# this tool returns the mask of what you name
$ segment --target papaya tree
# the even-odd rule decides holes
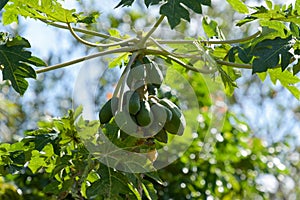
[[[61,0],[37,1],[10,0],[1,2],[3,26],[19,23],[21,19],[32,19],[60,30],[66,30],[78,44],[94,49],[93,53],[68,61],[51,65],[30,51],[30,41],[22,36],[7,32],[1,32],[0,45],[0,64],[3,80],[18,94],[25,98],[30,85],[28,79],[38,79],[41,75],[56,71],[78,63],[105,56],[108,68],[106,72],[118,80],[102,84],[111,90],[107,95],[99,94],[98,98],[106,96],[97,109],[97,117],[93,120],[85,120],[82,114],[85,107],[81,106],[69,110],[65,116],[38,121],[36,129],[26,130],[20,140],[0,143],[0,173],[2,177],[0,194],[2,199],[93,199],[219,199],[270,198],[270,193],[262,189],[258,179],[259,175],[272,174],[277,178],[288,175],[289,171],[285,164],[280,158],[280,150],[288,148],[288,144],[279,143],[267,145],[264,140],[251,135],[250,127],[224,106],[225,102],[238,86],[237,79],[241,77],[240,70],[245,70],[253,76],[258,76],[262,82],[269,78],[274,85],[279,83],[299,101],[300,97],[299,84],[299,49],[300,27],[299,17],[300,1],[287,5],[278,5],[269,0],[264,5],[248,6],[242,1],[227,0],[233,11],[245,16],[235,24],[242,30],[255,24],[258,29],[243,37],[227,40],[221,28],[207,10],[214,9],[214,1],[148,0],[142,1],[122,0],[111,7],[116,10],[129,9],[138,4],[147,10],[156,8],[156,17],[149,30],[134,30],[129,34],[122,34],[116,29],[100,30],[94,27],[102,20],[100,11],[83,12],[80,6],[73,8],[66,8]],[[203,36],[191,37],[185,31],[182,39],[170,33],[174,30],[188,29],[192,17],[199,17],[203,32]],[[168,34],[160,30],[161,27],[168,28]],[[135,20],[144,16],[135,15]],[[163,37],[155,36],[159,31]]]

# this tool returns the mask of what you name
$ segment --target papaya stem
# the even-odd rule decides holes
[[[115,49],[103,51],[97,53],[82,57],[66,62],[55,65],[54,65],[37,70],[36,71],[37,74],[46,72],[54,70],[61,68],[62,68],[78,63],[91,59],[105,55],[116,53],[120,53],[129,52],[136,50],[134,47],[123,47],[121,48]]]
[[[67,23],[69,29],[73,37],[79,42],[84,44],[88,46],[97,47],[102,47],[106,48],[114,46],[118,46],[127,45],[128,47],[128,43],[137,40],[136,38],[131,38],[124,40],[123,40],[116,42],[107,44],[95,43],[90,42],[85,40],[81,38],[76,34],[74,30],[70,24],[71,23]]]
[[[109,40],[117,42],[122,41],[122,39],[116,37],[110,36],[110,35],[98,32],[85,29],[77,28],[73,28],[74,31],[83,33],[94,36],[99,37],[106,39],[110,39]],[[69,27],[65,25],[53,22],[52,22],[45,20],[39,19],[43,22],[52,26],[63,29],[69,29]]]
[[[155,31],[161,23],[163,20],[165,16],[163,15],[160,16],[160,17],[154,25],[146,35],[146,36],[142,38],[138,44],[138,46],[144,47],[146,42]]]

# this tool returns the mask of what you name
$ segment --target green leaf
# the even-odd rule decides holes
[[[153,185],[154,184],[147,180],[142,180],[143,184],[142,182],[143,193],[144,192],[146,197],[150,200],[156,200],[158,199],[157,195],[157,191],[155,189]]]
[[[298,63],[293,66],[293,75],[296,75],[300,70],[300,62],[298,59]]]
[[[293,74],[287,70],[283,72],[279,69],[271,69],[273,70],[268,70],[271,80],[275,85],[278,80],[281,84],[281,85],[288,89],[299,101],[300,99],[300,89],[295,86],[296,83],[297,85],[300,81],[300,78],[296,76],[293,76]]]
[[[299,11],[300,9],[300,0],[296,0],[295,5],[295,10]]]
[[[204,18],[203,16],[202,24],[204,31],[207,36],[207,37],[211,38],[209,37],[217,36],[218,34],[218,25],[216,21],[210,19],[209,17],[205,16]]]
[[[160,175],[156,172],[149,172],[144,174],[146,175],[146,176],[156,181],[158,184],[163,185],[163,182],[159,176]]]
[[[38,169],[39,170],[42,167],[46,165],[45,160],[44,162],[44,158],[40,157],[40,155],[39,151],[35,150],[32,151],[32,156],[30,161],[29,162],[28,166],[29,168],[32,172],[32,173],[36,173]]]
[[[114,8],[117,8],[121,6],[123,7],[126,6],[131,6],[133,4],[134,0],[121,0],[117,6]]]
[[[45,185],[47,186],[43,188],[43,190],[45,193],[58,194],[60,192],[59,187],[61,183],[59,181],[55,180],[56,181],[49,183],[51,184]]]
[[[289,28],[290,26],[290,29],[294,37],[299,38],[300,38],[300,33],[299,26],[296,24],[292,22],[291,21]]]
[[[232,7],[232,8],[238,12],[245,14],[249,13],[248,7],[240,0],[227,0],[227,1]]]
[[[167,16],[168,21],[172,29],[180,23],[181,19],[186,19],[184,20],[190,21],[189,13],[184,7],[180,5],[181,0],[170,0],[165,4],[161,6],[160,10],[160,14]]]
[[[276,67],[280,61],[282,71],[286,69],[290,62],[290,59],[294,56],[288,51],[291,49],[292,45],[290,42],[292,38],[290,35],[290,37],[283,39],[278,37],[272,40],[268,39],[263,41],[259,43],[251,50],[253,55],[257,57],[254,58],[253,65],[253,73],[262,72],[268,71],[267,70],[267,69]]]
[[[267,77],[267,73],[265,72],[260,72],[262,73],[257,73],[257,75],[262,82],[265,81],[266,77]]]
[[[225,90],[226,94],[230,96],[233,95],[234,90],[237,86],[235,80],[239,78],[240,76],[241,75],[236,72],[231,67],[225,66],[221,66],[223,67],[218,66],[218,70],[220,73],[222,81],[225,87]]]
[[[169,1],[161,6],[160,10],[160,14],[167,16],[168,21],[172,29],[180,23],[181,19],[187,20],[189,23],[190,19],[190,15],[186,7],[190,9],[199,14],[203,13],[202,12],[201,4],[210,6],[212,1],[208,0],[191,0],[187,1],[183,0],[169,0]],[[181,6],[183,5],[187,6],[185,7]]]
[[[149,7],[150,5],[154,5],[159,4],[159,2],[162,0],[144,0],[146,6]]]
[[[0,5],[0,10],[4,7],[9,0],[1,0]]]
[[[122,61],[126,62],[128,59],[128,55],[129,57],[130,53],[125,53],[123,54],[122,54],[118,57],[115,58],[111,61],[110,62],[108,68],[113,68],[119,66],[123,65],[122,64]]]
[[[260,21],[260,25],[263,27],[269,27],[267,28],[275,30],[277,31],[276,36],[278,37],[282,37],[282,38],[286,37],[286,33],[288,33],[288,31],[284,23],[279,21],[266,19],[267,20],[262,20]]]
[[[31,1],[23,0],[10,0],[11,4],[9,4],[5,7],[5,11],[3,14],[3,22],[5,25],[9,24],[13,22],[18,22],[18,16],[20,15],[24,17],[29,17],[35,19],[39,19],[60,22],[77,22],[78,17],[79,15],[75,13],[75,9],[72,10],[64,9],[60,3],[59,3],[55,0],[45,0],[41,1],[37,0],[29,0]],[[83,18],[79,17],[79,21]]]
[[[28,86],[28,82],[24,78],[36,78],[36,74],[34,69],[30,65],[40,66],[46,65],[42,60],[35,57],[31,56],[31,52],[24,50],[24,48],[29,48],[30,46],[29,42],[23,38],[18,36],[9,41],[4,45],[0,45],[0,65],[4,66],[3,73],[3,79],[11,82],[12,86],[19,94],[23,95],[26,90]]]

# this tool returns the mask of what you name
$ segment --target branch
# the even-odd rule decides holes
[[[122,41],[122,39],[105,34],[94,31],[89,30],[85,29],[77,28],[73,28],[74,31],[83,33],[94,36],[99,37],[106,39],[107,39],[118,42],[121,41]],[[58,28],[67,29],[67,30],[69,29],[68,26],[61,24],[53,22],[45,21],[47,20],[40,20],[43,22],[50,25]]]
[[[140,42],[139,41],[138,46],[144,47],[145,44],[148,39],[154,32],[156,30],[163,20],[165,16],[163,15],[160,16],[160,17],[154,25],[146,35],[146,36],[142,38]]]
[[[120,48],[111,50],[108,50],[100,52],[90,55],[79,58],[63,63],[47,67],[37,70],[36,71],[37,74],[46,72],[54,70],[65,67],[70,66],[70,65],[85,61],[91,59],[102,56],[115,53],[121,53],[135,51],[136,49],[132,47],[124,47]]]
[[[120,40],[122,41],[106,44],[102,44],[92,43],[81,38],[74,32],[74,30],[70,24],[71,23],[67,23],[69,29],[72,35],[77,41],[82,43],[88,46],[97,47],[102,47],[106,48],[114,46],[117,46],[128,45],[129,42],[132,42],[138,40],[135,38],[131,38],[124,40]]]
[[[164,51],[153,49],[147,49],[143,52],[146,54],[161,55],[166,57],[179,64],[185,68],[192,71],[197,72],[199,72],[205,74],[210,74],[215,72],[215,70],[203,69],[199,69],[192,66],[188,64],[187,64],[181,60],[170,54]]]
[[[216,60],[217,63],[221,65],[225,65],[238,68],[245,69],[252,69],[252,65],[248,64],[235,63],[231,62],[224,61],[220,60]]]
[[[125,77],[128,72],[130,69],[132,65],[140,53],[139,51],[135,51],[137,52],[133,52],[133,54],[132,54],[128,63],[122,74],[114,91],[114,96],[118,96],[119,93],[123,93],[125,85],[124,82],[125,84]],[[120,101],[120,105],[123,105],[123,100],[121,97]],[[123,86],[122,88],[120,87]]]
[[[245,42],[255,38],[261,34],[261,31],[257,31],[257,32],[252,35],[251,35],[247,37],[238,39],[217,41],[203,40],[197,41],[204,44],[233,44],[243,42]],[[194,40],[158,40],[156,41],[160,44],[193,44]]]

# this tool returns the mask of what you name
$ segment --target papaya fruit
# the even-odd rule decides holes
[[[164,125],[164,129],[168,132],[172,134],[178,135],[182,135],[186,126],[186,121],[184,116],[180,109],[172,102],[170,100],[166,99],[162,99],[158,102],[161,104],[165,106],[172,112],[172,116],[171,120],[166,122]]]
[[[134,91],[129,100],[129,113],[133,115],[137,114],[140,109],[141,105],[140,107],[140,97],[138,92]]]
[[[159,67],[158,66],[155,62],[150,62],[150,63],[145,65],[146,73],[145,81],[147,84],[151,84],[157,88],[161,88],[160,87],[163,81],[163,74]]]
[[[169,142],[168,141],[168,136],[167,132],[163,129],[162,129],[154,136],[154,140],[155,139],[160,142],[165,143]]]
[[[136,118],[138,125],[142,126],[146,126],[150,124],[153,117],[149,103],[146,101],[142,101],[140,102],[141,106],[139,111],[136,115]]]
[[[157,121],[159,123],[164,124],[172,119],[172,113],[170,109],[163,105],[157,102],[156,102],[151,105],[151,110],[153,114],[155,121]]]
[[[99,112],[99,119],[101,124],[104,124],[109,122],[112,118],[114,114],[114,113],[117,109],[118,102],[118,98],[117,97],[113,97],[107,101],[102,107]]]
[[[132,88],[138,80],[139,81],[144,81],[145,75],[145,71],[144,66],[142,63],[141,65],[135,66],[130,69],[127,76],[126,82],[129,88]]]
[[[138,93],[139,92],[133,91],[126,91],[123,96],[123,105],[125,106],[126,110],[128,110],[130,114],[135,115],[140,109],[140,97]]]

